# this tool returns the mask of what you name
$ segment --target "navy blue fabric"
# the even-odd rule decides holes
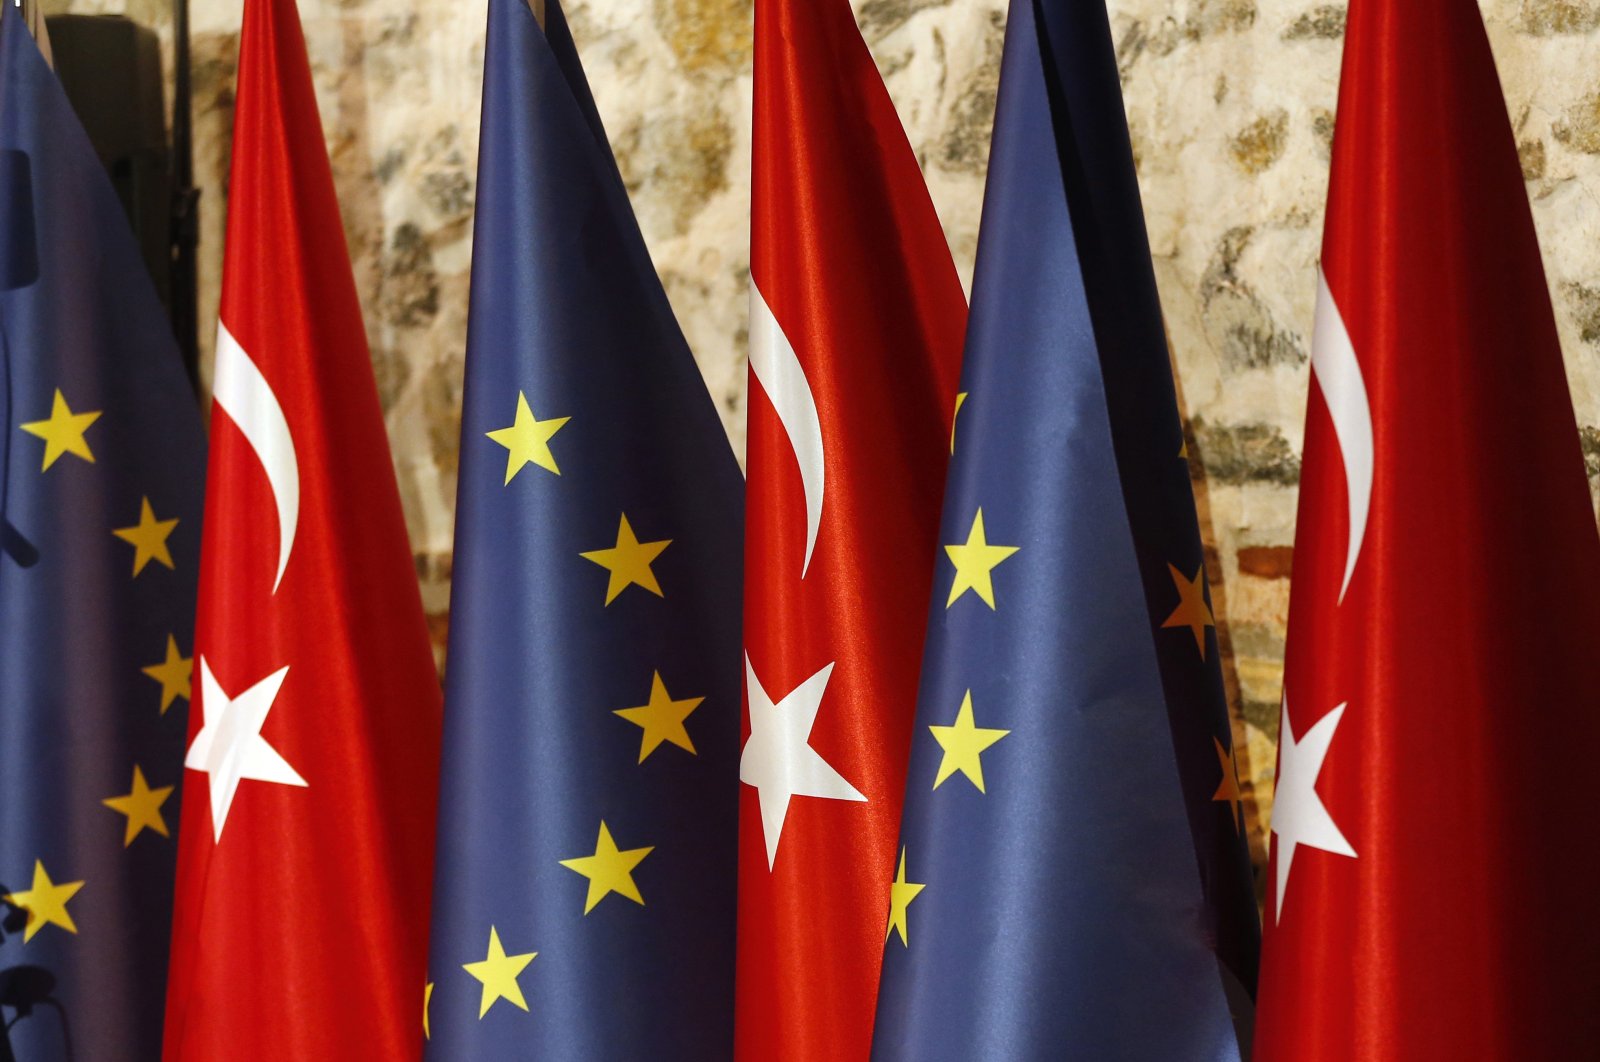
[[[175,791],[159,809],[172,837],[145,827],[125,846],[127,818],[101,801],[130,793],[136,764],[152,789],[181,783],[188,700],[178,696],[163,715],[161,685],[141,670],[164,661],[170,635],[185,658],[191,655],[204,470],[204,440],[200,416],[171,333],[115,193],[62,90],[11,4],[0,21],[0,329],[5,365],[0,520],[0,895],[31,890],[36,860],[55,884],[84,883],[65,905],[77,932],[46,923],[27,941],[23,911],[0,903],[0,1048],[26,1060],[159,1058],[179,801]],[[46,443],[20,426],[49,419],[57,390],[75,413],[100,412],[84,434],[94,461],[67,452],[42,471]],[[138,523],[144,497],[160,520],[179,520],[167,541],[174,569],[153,560],[134,578],[134,547],[111,532]]]
[[[1185,455],[1171,368],[1109,30],[1102,5],[1034,0],[1042,16],[1044,59],[1062,169],[1089,309],[1101,355],[1108,410],[1133,540],[1152,620],[1160,623],[1178,604],[1169,564],[1192,578],[1204,561],[1187,460],[1173,461],[1174,438]],[[1207,900],[1206,919],[1232,998],[1247,1008],[1256,991],[1261,927],[1247,847],[1234,808],[1214,799],[1220,779],[1213,742],[1232,749],[1216,634],[1208,633],[1204,660],[1186,651],[1187,629],[1171,628],[1158,636],[1158,656],[1185,800]]]
[[[524,0],[490,0],[457,520],[440,815],[430,957],[429,1059],[717,1059],[731,1055],[737,823],[743,484],[726,436],[645,249],[558,2],[551,0],[542,30]],[[560,862],[594,854],[602,820],[620,849],[654,848],[631,873],[644,904],[613,891],[585,915],[588,880]],[[671,540],[652,566],[662,597],[634,584],[606,604],[608,572],[579,553],[613,547],[623,514],[641,542]],[[642,728],[613,713],[646,704],[657,672],[673,699],[705,698],[684,723],[695,751],[664,743],[640,762]],[[537,419],[571,418],[548,442],[560,474],[530,463],[504,483],[508,450],[485,434],[512,425],[521,392]],[[462,967],[486,959],[491,925],[509,955],[537,953],[516,978],[528,1010],[502,997],[480,1017],[481,983]]]
[[[943,557],[932,604],[902,832],[907,881],[925,886],[906,908],[907,940],[893,932],[887,944],[873,1056],[884,1059],[1235,1059],[1248,1021],[1258,935],[1247,854],[1230,802],[1212,800],[1223,777],[1214,741],[1231,746],[1213,631],[1202,658],[1190,629],[1161,627],[1180,601],[1167,564],[1193,578],[1203,559],[1106,16],[1101,5],[1063,0],[1012,0],[963,375],[941,542],[964,543],[980,508],[988,543],[1019,548],[993,569],[994,610],[969,591],[947,605],[954,569]],[[933,788],[944,753],[929,726],[951,726],[969,690],[975,726],[1010,731],[981,754],[986,792],[958,772]]]

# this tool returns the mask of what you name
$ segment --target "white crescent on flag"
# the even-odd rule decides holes
[[[825,488],[825,455],[819,415],[811,388],[796,354],[752,278],[749,366],[771,402],[787,435],[799,467],[805,499],[807,526],[806,548],[801,579],[808,571],[819,528]]]
[[[281,406],[275,394],[256,364],[223,324],[219,320],[213,391],[215,402],[236,424],[257,455],[266,473],[276,504],[279,528],[279,560],[273,588],[274,594],[281,581],[292,551],[299,516],[300,485],[295,447]]]
[[[1353,346],[1324,274],[1319,269],[1312,351],[1312,370],[1328,406],[1344,464],[1348,497],[1349,533],[1345,571],[1340,592],[1340,602],[1348,589],[1364,539],[1370,508],[1374,470],[1374,432],[1366,386]]]

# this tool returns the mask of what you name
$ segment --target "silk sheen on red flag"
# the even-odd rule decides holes
[[[1257,1062],[1444,1059],[1548,1059],[1586,1057],[1600,1040],[1600,921],[1593,912],[1600,851],[1592,780],[1600,736],[1600,551],[1558,339],[1514,140],[1478,7],[1470,0],[1355,0],[1350,4],[1317,313],[1298,528],[1255,1058]]]
[[[245,0],[202,552],[194,680],[165,1036],[166,1060],[298,1060],[403,1059],[419,1057],[436,793],[440,697],[294,0]]]
[[[916,692],[966,313],[965,299],[913,153],[846,0],[758,0],[756,14],[751,353],[745,592],[746,695],[741,810],[736,1051],[743,1060],[865,1059],[869,1052]]]

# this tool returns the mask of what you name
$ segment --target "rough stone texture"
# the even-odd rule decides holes
[[[1555,140],[1585,154],[1600,154],[1600,90],[1573,103],[1553,127],[1552,134]]]
[[[1258,804],[1253,843],[1259,857],[1274,757],[1315,275],[1337,95],[1345,5],[1304,0],[1111,0],[1111,21],[1191,454],[1246,792]],[[418,4],[411,0],[301,0],[306,33],[422,586],[438,639],[445,631],[482,54],[484,4]],[[750,127],[751,0],[566,0],[567,12],[646,237],[737,451],[743,451]],[[1600,487],[1600,3],[1595,0],[1482,0],[1543,248],[1592,483]],[[1006,0],[854,0],[855,10],[917,152],[964,281],[971,280]],[[197,168],[205,188],[202,317],[215,315],[240,0],[194,0]],[[167,0],[55,0],[51,10],[121,11],[167,31]]]
[[[1600,288],[1589,287],[1577,282],[1567,282],[1562,285],[1562,290],[1565,295],[1577,327],[1579,339],[1586,343],[1600,345]]]
[[[1288,131],[1288,113],[1279,107],[1270,114],[1256,119],[1231,138],[1229,148],[1234,161],[1247,176],[1258,176],[1271,168],[1283,155]]]
[[[1194,466],[1196,474],[1213,483],[1232,485],[1262,483],[1291,487],[1299,484],[1300,460],[1279,430],[1270,425],[1257,423],[1228,426],[1212,426],[1198,415],[1190,423],[1190,431],[1196,441],[1189,451],[1199,462]]]
[[[1316,39],[1329,40],[1340,40],[1345,32],[1346,9],[1343,5],[1329,4],[1316,7],[1299,15],[1281,34],[1284,41],[1296,41]]]
[[[1518,28],[1533,36],[1548,36],[1562,34],[1585,34],[1600,26],[1600,4],[1575,0],[1524,0],[1516,24]]]

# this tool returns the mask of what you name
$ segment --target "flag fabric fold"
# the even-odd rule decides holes
[[[1256,1055],[1257,1059],[1569,1058],[1600,1038],[1600,934],[1592,896],[1600,855],[1587,776],[1599,739],[1600,549],[1558,337],[1513,134],[1480,13],[1470,0],[1356,0],[1350,5],[1322,255],[1291,599]]]
[[[8,8],[0,18],[0,479],[0,916],[0,1057],[37,1060],[159,1057],[174,869],[176,820],[188,698],[205,448],[200,416],[170,330],[114,190],[58,82],[36,47],[19,12]]]
[[[946,242],[894,107],[845,0],[760,0],[756,3],[744,672],[747,711],[741,755],[737,1053],[746,1059],[849,1059],[867,1056],[889,903],[906,760],[966,307]]]
[[[933,591],[873,1055],[884,1059],[1048,1058],[1237,1059],[1239,1024],[1248,1027],[1258,933],[1228,723],[1180,425],[1104,9],[1053,0],[1012,0],[941,539],[944,549]]]
[[[441,699],[294,0],[245,0],[216,360],[194,670],[197,703],[190,726],[165,1044],[166,1059],[406,1059],[420,1056],[419,1003],[424,982]]]
[[[459,483],[437,876],[426,1014],[429,1058],[719,1059],[732,1055],[742,481],[727,437],[649,259],[558,0],[545,4],[543,29],[523,0],[490,0]]]

